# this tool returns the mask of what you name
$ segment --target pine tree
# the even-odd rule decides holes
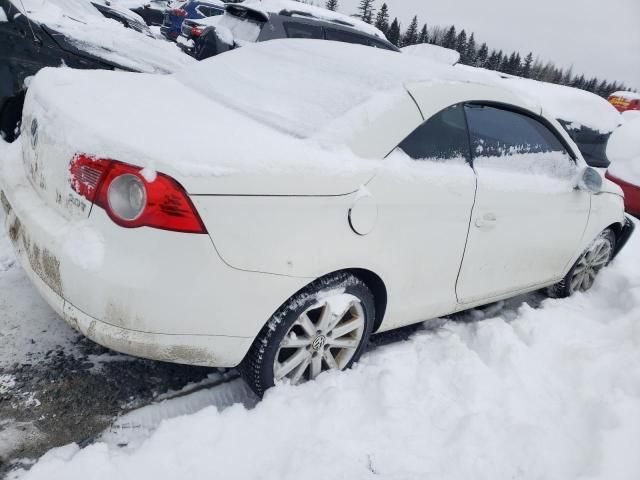
[[[522,65],[522,70],[521,75],[526,78],[531,78],[531,70],[533,62],[533,56],[532,52],[529,52],[525,58],[523,66]]]
[[[423,43],[427,43],[429,42],[429,38],[427,24],[424,24],[422,28],[418,37],[418,43],[423,44]]]
[[[466,48],[462,57],[462,63],[469,65],[475,65],[476,58],[477,54],[476,44],[475,40],[474,33],[472,33],[468,40]]]
[[[361,0],[358,8],[358,12],[361,19],[367,23],[371,23],[373,14],[373,0]]]
[[[486,43],[482,43],[482,44],[479,49],[475,59],[474,65],[482,68],[486,66],[488,62],[489,54],[488,47]]]
[[[418,34],[419,36],[418,27],[418,21],[417,16],[414,16],[411,22],[402,39],[402,46],[414,45],[418,43]]]
[[[458,35],[456,40],[456,44],[454,48],[461,54],[461,58],[464,56],[467,48],[467,35],[464,29]]]
[[[492,50],[485,64],[485,68],[489,69],[490,70],[497,70],[500,64],[500,61],[498,57],[498,53],[494,50]]]
[[[387,37],[390,42],[398,47],[400,44],[400,25],[397,18],[394,18],[388,30]]]
[[[446,48],[455,49],[457,44],[457,38],[455,26],[452,25],[443,37],[441,46]]]
[[[388,33],[390,25],[389,24],[389,18],[388,7],[386,3],[383,3],[381,7],[376,16],[375,27],[382,31],[385,35]]]
[[[336,11],[338,6],[338,0],[327,0],[325,6],[325,8],[332,11]]]

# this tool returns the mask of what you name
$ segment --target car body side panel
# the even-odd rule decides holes
[[[378,167],[377,175],[352,194],[329,197],[235,196],[191,196],[222,258],[233,268],[302,277],[317,278],[333,271],[351,268],[369,269],[382,278],[388,290],[387,314],[380,330],[392,328],[453,311],[456,307],[455,282],[464,249],[475,191],[475,177],[470,165],[456,165],[453,169],[397,157],[374,162]],[[350,144],[363,156],[383,156],[422,123],[422,117],[412,100],[407,96],[393,112],[377,116],[366,131],[356,132]],[[351,225],[370,227],[358,232]],[[320,175],[316,182],[328,181]]]

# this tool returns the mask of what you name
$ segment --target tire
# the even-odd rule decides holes
[[[616,237],[614,232],[610,229],[606,229],[589,245],[572,267],[562,281],[554,285],[548,289],[549,296],[555,298],[565,298],[570,296],[577,291],[586,291],[591,288],[598,273],[609,264],[613,257],[616,243]]]
[[[321,278],[293,296],[274,314],[257,336],[240,367],[241,374],[252,390],[260,397],[279,380],[295,384],[315,378],[320,372],[331,369],[348,369],[357,361],[366,347],[373,327],[375,315],[374,296],[364,282],[352,274],[341,272]]]

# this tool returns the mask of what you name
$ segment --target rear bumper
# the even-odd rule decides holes
[[[45,248],[37,247],[42,244],[36,241],[23,220],[16,215],[4,192],[0,190],[0,201],[6,216],[7,230],[19,260],[26,274],[41,295],[59,316],[63,318],[70,326],[97,343],[119,352],[155,360],[194,365],[226,367],[236,366],[242,359],[253,341],[253,337],[222,336],[218,335],[169,334],[146,332],[109,324],[87,314],[75,306],[61,295],[63,282],[60,272],[60,265],[56,254]]]
[[[5,158],[0,166],[0,203],[5,215],[6,228],[18,258],[28,277],[51,307],[72,326],[96,342],[118,351],[141,357],[179,363],[233,368],[241,362],[258,332],[282,303],[307,283],[306,279],[237,270],[225,264],[218,255],[209,236],[186,234],[146,228],[132,230],[120,228],[99,208],[94,208],[89,218],[76,221],[66,219],[42,200],[25,177],[20,158]]]
[[[171,40],[176,40],[179,35],[180,31],[181,30],[174,28],[176,27],[170,26],[162,25],[160,29],[161,34],[167,38]]]

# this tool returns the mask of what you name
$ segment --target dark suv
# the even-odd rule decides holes
[[[179,42],[197,59],[201,60],[249,43],[285,38],[302,38],[328,40],[359,44],[395,51],[400,50],[369,26],[365,30],[364,25],[356,19],[301,3],[281,1],[273,5],[286,7],[271,11],[261,6],[269,3],[247,3],[226,5],[224,15],[220,18],[189,22],[182,31],[183,42]]]
[[[112,22],[104,22],[104,17],[117,18],[121,23],[130,26],[126,16],[118,17],[118,11],[100,3],[100,11],[90,2],[56,2],[50,0],[34,6],[28,11],[21,10],[22,4],[21,0],[0,0],[0,138],[10,142],[16,138],[29,77],[34,75],[42,68],[50,66],[55,67],[63,65],[73,68],[86,69],[113,69],[133,71],[154,71],[160,73],[172,72],[172,67],[165,67],[165,41],[148,37],[146,28],[137,28],[145,33],[140,34],[131,30],[131,45],[113,44],[108,48],[102,44],[107,35],[121,35],[122,28]],[[48,14],[47,9],[54,2],[61,8],[68,7],[60,18]],[[174,61],[182,61],[185,57],[178,52]],[[163,64],[158,63],[157,58],[163,58]],[[80,30],[76,25],[84,25]]]

